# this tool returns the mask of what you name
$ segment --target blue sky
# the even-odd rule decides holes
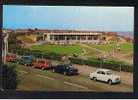
[[[14,29],[21,28],[31,28],[50,29],[70,29],[83,30],[102,31],[133,31],[134,21],[134,8],[132,7],[100,7],[76,6],[77,7],[73,6],[24,6],[8,5],[4,5],[3,8],[3,28],[10,28]]]

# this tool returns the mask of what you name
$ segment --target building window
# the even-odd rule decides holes
[[[81,38],[81,40],[86,40],[86,36],[84,35],[82,35]]]
[[[50,40],[53,40],[53,35],[50,35]]]
[[[76,40],[76,36],[71,36],[72,41],[73,40]]]
[[[65,36],[61,35],[59,35],[59,40],[65,40]]]
[[[94,36],[94,40],[97,40],[98,38],[98,36]]]
[[[78,40],[80,40],[80,36],[78,34],[77,39]]]
[[[88,36],[88,40],[93,40],[93,36],[89,35],[91,36]]]
[[[54,35],[54,40],[58,40],[58,36],[56,35]]]

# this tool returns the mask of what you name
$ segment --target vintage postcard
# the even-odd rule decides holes
[[[3,49],[2,53],[3,67],[3,90],[8,89],[13,89],[19,91],[63,91],[104,92],[133,92],[133,74],[134,36],[134,7],[120,7],[86,6],[36,6],[14,5],[4,5],[3,8]]]

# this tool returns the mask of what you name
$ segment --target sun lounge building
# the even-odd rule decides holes
[[[47,32],[43,34],[43,39],[52,44],[68,44],[83,43],[96,43],[96,44],[100,42],[101,38],[102,32],[96,32],[80,31],[49,31],[51,32]]]

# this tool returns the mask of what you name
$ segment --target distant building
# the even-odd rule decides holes
[[[12,31],[15,31],[13,32],[19,34],[23,34],[27,35],[27,37],[35,42],[37,42],[39,40],[43,40],[47,42],[47,43],[54,44],[69,44],[84,43],[93,43],[98,44],[102,42],[103,42],[102,36],[104,33],[105,32],[93,31],[85,31],[69,30],[45,30],[47,29],[43,30],[39,29],[35,30],[34,31],[33,33],[28,31],[28,29],[17,29]]]
[[[68,44],[83,43],[93,43],[97,44],[100,43],[101,38],[102,34],[102,32],[96,32],[80,31],[59,31],[61,32],[57,31],[50,31],[52,32],[47,32],[43,33],[43,39],[49,43],[54,44]]]
[[[109,36],[116,36],[119,35],[115,32],[107,32],[106,35]]]

